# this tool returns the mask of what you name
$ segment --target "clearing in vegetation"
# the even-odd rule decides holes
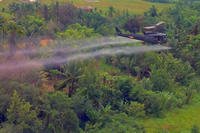
[[[94,2],[85,0],[57,0],[60,2],[70,2],[74,4],[79,7],[85,7],[89,6],[99,8],[97,9],[107,10],[109,6],[110,8],[111,6],[113,7],[120,10],[121,11],[128,11],[132,13],[139,14],[141,14],[147,11],[148,11],[148,9],[154,5],[158,10],[159,11],[164,10],[162,9],[166,9],[171,6],[172,6],[172,4],[168,4],[156,3],[149,2],[142,0],[107,0],[100,0],[98,1],[94,0]],[[19,1],[21,0],[2,0],[0,4],[0,7],[4,7],[6,5],[10,4],[10,3]],[[55,1],[49,0],[41,0],[42,3],[50,3]]]
[[[181,108],[174,109],[168,112],[164,113],[164,116],[160,118],[150,118],[144,119],[141,121],[140,122],[145,125],[144,126],[147,132],[148,133],[153,133],[161,131],[165,132],[176,133],[189,133],[194,125],[200,125],[200,119],[199,115],[200,109],[200,96],[196,96],[193,100],[193,103],[184,107],[180,109]]]

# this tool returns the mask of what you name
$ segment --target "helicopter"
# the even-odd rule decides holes
[[[144,26],[143,31],[144,29],[143,34],[138,34],[134,33],[128,34],[122,33],[121,30],[117,27],[115,27],[116,31],[118,36],[120,36],[132,39],[140,40],[144,42],[148,43],[152,45],[157,44],[162,44],[167,43],[167,35],[164,33],[160,31],[163,28],[164,22],[160,22],[152,26],[145,27]]]

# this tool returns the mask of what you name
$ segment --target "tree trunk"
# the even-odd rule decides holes
[[[10,52],[10,56],[13,56],[16,49],[16,32],[14,31],[10,33],[9,40],[9,46]]]
[[[68,93],[69,97],[71,97],[75,90],[74,83],[75,85],[75,81],[73,80],[72,79],[71,86],[69,88],[69,92]]]
[[[58,25],[59,22],[59,2],[56,2],[56,8],[55,6],[56,14],[56,19]]]
[[[49,12],[47,5],[46,4],[43,8],[43,15],[45,19],[45,21],[48,21],[49,19],[49,14],[48,16]]]

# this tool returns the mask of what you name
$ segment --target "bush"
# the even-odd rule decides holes
[[[199,127],[195,125],[194,125],[191,130],[191,133],[199,133],[200,131],[199,132]]]
[[[164,108],[165,110],[169,110],[178,106],[180,101],[179,100],[173,93],[166,92],[162,92],[161,94],[161,98],[162,96],[164,100]]]
[[[121,108],[122,108],[123,102],[121,98],[121,92],[118,90],[106,88],[102,88],[103,90],[102,100],[102,104],[105,105],[103,106],[110,105],[113,110],[117,110]]]
[[[85,26],[81,26],[81,25],[77,23],[78,24],[73,24],[69,26],[68,26],[67,30],[66,30],[63,32],[58,32],[57,35],[58,38],[62,38],[73,39],[81,39],[88,38],[94,36],[96,36],[97,35],[93,29],[92,28],[88,28]]]
[[[130,95],[130,96],[133,100],[138,102],[144,104],[144,108],[146,113],[149,114],[155,115],[160,117],[161,113],[165,107],[164,106],[165,100],[161,95],[161,93],[157,93],[150,90],[145,90],[140,86],[137,87],[132,89]]]
[[[196,91],[200,92],[200,80],[199,79],[195,79],[191,81],[189,85],[189,88],[193,90],[197,90]]]
[[[147,90],[151,90],[153,87],[153,85],[150,79],[148,78],[144,78],[142,81],[142,87]]]
[[[119,77],[116,81],[116,85],[117,83],[116,88],[119,89],[121,92],[121,96],[124,102],[129,102],[131,100],[129,96],[129,94],[131,90],[133,87],[133,83],[130,78],[126,77]]]
[[[183,88],[180,88],[180,90],[177,90],[174,94],[176,98],[176,106],[178,107],[182,107],[185,103],[186,96],[184,91]]]
[[[160,116],[161,115],[164,108],[165,108],[164,105],[164,98],[160,96],[162,95],[156,93],[151,93],[153,94],[149,94],[145,96],[144,105],[145,105],[145,109],[147,113],[148,114],[152,114],[156,116]]]
[[[168,90],[170,87],[172,81],[171,80],[170,76],[166,70],[164,69],[160,69],[158,70],[154,70],[152,71],[152,75],[150,79],[153,84],[153,86],[152,90],[157,91],[161,91]]]
[[[144,117],[145,115],[144,104],[143,104],[136,102],[132,102],[129,104],[125,104],[124,107],[124,112],[126,112],[126,114],[130,115],[128,116],[139,117]]]
[[[137,124],[135,120],[124,113],[109,113],[109,112],[106,114],[102,114],[102,115],[98,121],[99,122],[94,125],[91,125],[87,126],[86,132],[93,133],[99,132],[102,133],[112,133],[110,132],[119,133],[129,132],[132,133],[143,133],[145,132],[144,127],[140,126],[142,125]]]

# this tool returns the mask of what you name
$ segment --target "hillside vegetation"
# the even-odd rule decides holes
[[[148,133],[153,133],[161,131],[166,132],[170,132],[177,133],[182,132],[184,133],[191,132],[191,127],[193,127],[195,125],[200,125],[200,118],[198,114],[199,114],[200,108],[200,99],[198,94],[190,105],[185,106],[181,109],[175,109],[165,113],[165,116],[164,116],[160,118],[147,118],[141,121],[141,124],[143,124],[147,132]]]
[[[14,3],[7,1],[1,3],[3,8],[0,11],[0,132],[5,133],[101,133],[135,133],[168,132],[172,133],[187,132],[198,133],[200,129],[199,113],[200,107],[200,27],[200,2],[192,0],[182,0],[175,2],[172,7],[160,12],[156,7],[147,2],[138,0],[134,3],[144,3],[139,5],[134,5],[131,0],[117,1],[102,1],[102,3],[92,3],[102,7],[103,11],[97,10],[86,11],[77,7],[76,3],[80,6],[86,3],[78,0],[73,3],[51,2],[46,0],[41,3]],[[143,33],[143,27],[158,23],[164,20],[166,27],[163,31],[167,33],[168,39],[167,46],[172,48],[170,50],[155,52],[156,51],[142,52],[136,54],[129,52],[137,47],[145,51],[148,46],[147,43],[136,42],[136,40],[129,41],[123,45],[116,35],[115,26],[119,27],[125,33]],[[133,12],[126,11],[122,11],[122,7],[131,9],[133,5],[142,8],[137,14]],[[114,54],[122,50],[127,50],[120,54]],[[143,6],[150,7],[148,10],[146,7],[143,14]],[[104,55],[107,49],[109,57]],[[158,45],[152,45],[151,48],[155,48]],[[117,7],[110,7],[111,4]],[[146,45],[144,48],[140,45]],[[93,41],[96,39],[101,41]]]
[[[141,14],[148,10],[152,5],[156,5],[154,6],[160,11],[164,9],[166,9],[171,6],[173,5],[171,4],[169,4],[153,3],[142,0],[107,0],[100,0],[96,2],[91,2],[92,0],[91,1],[83,0],[58,0],[59,2],[64,3],[69,2],[74,4],[79,7],[86,7],[88,6],[95,7],[104,11],[104,10],[108,10],[106,9],[111,6],[121,11],[128,11],[132,13]],[[4,1],[0,2],[0,6],[4,7],[6,5],[10,4],[10,3],[19,1],[21,0],[2,0]],[[49,4],[54,2],[56,1],[48,0],[40,0],[41,3]]]

